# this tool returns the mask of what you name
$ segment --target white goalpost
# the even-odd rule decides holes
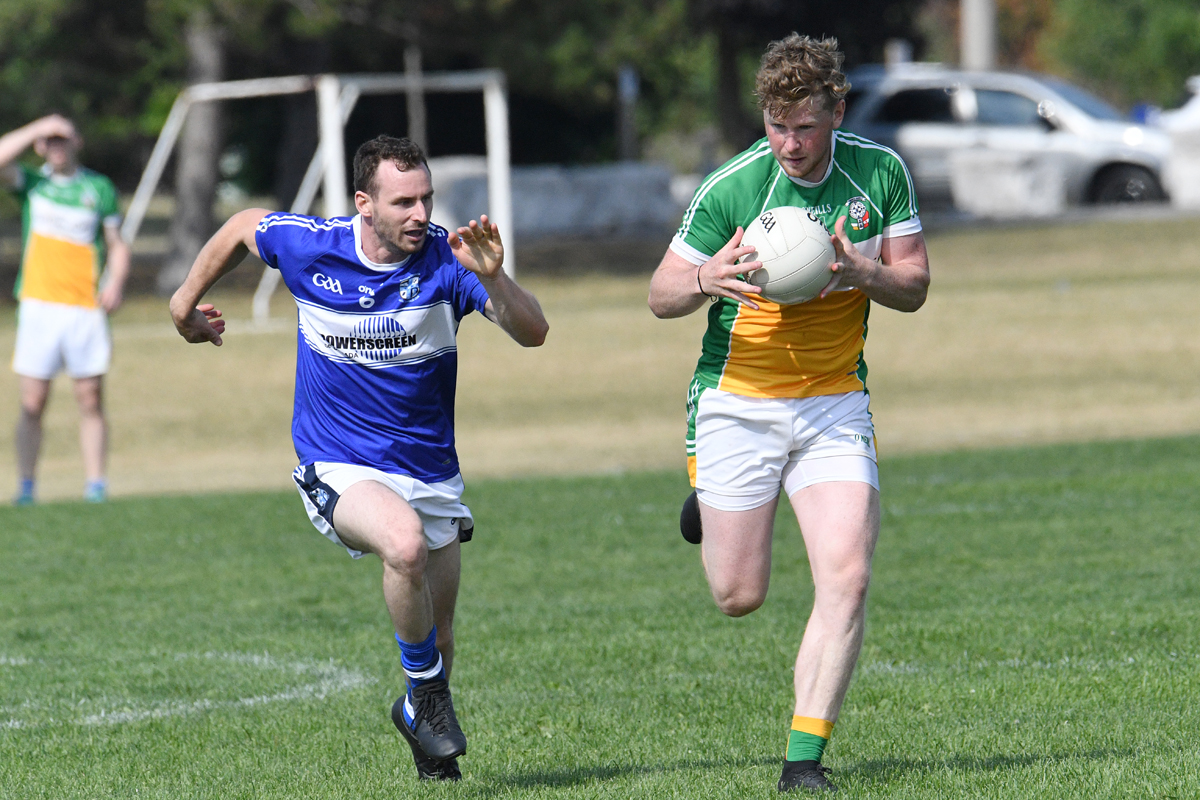
[[[184,89],[174,102],[137,187],[121,229],[122,238],[132,245],[192,105],[202,102],[316,92],[318,111],[319,143],[289,210],[293,213],[308,214],[319,190],[323,192],[325,217],[345,216],[350,210],[345,162],[344,127],[360,97],[365,95],[440,92],[482,92],[484,102],[489,216],[498,226],[505,245],[505,271],[514,276],[513,218],[507,101],[504,74],[496,69],[459,72],[292,76],[197,84]],[[269,319],[269,302],[280,278],[278,271],[266,267],[254,295],[253,316],[256,323]]]

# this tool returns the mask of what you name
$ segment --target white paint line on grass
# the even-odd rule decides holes
[[[251,708],[274,703],[321,700],[333,694],[363,688],[375,683],[375,679],[329,662],[281,660],[266,654],[208,652],[201,654],[177,654],[174,660],[221,661],[302,676],[315,676],[317,680],[278,692],[226,700],[158,701],[147,704],[128,704],[122,707],[107,709],[72,720],[60,720],[65,723],[83,726],[100,726],[121,724],[229,709]],[[38,727],[58,721],[53,719],[46,723],[31,723],[15,717],[0,721],[0,728],[25,729]],[[15,708],[7,708],[0,713],[12,714]]]
[[[0,667],[7,666],[26,666],[34,663],[30,659],[18,656],[13,657],[0,655]]]

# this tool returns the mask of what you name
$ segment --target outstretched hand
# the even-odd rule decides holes
[[[192,309],[189,314],[182,319],[174,319],[178,331],[183,338],[190,343],[212,342],[215,346],[222,346],[222,335],[225,330],[225,320],[221,317],[222,312],[211,304],[202,304]]]
[[[503,268],[504,250],[497,225],[489,221],[487,215],[481,215],[479,221],[471,220],[469,224],[449,233],[446,239],[454,255],[464,267],[484,279],[494,278]]]

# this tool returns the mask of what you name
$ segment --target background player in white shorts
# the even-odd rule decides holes
[[[768,587],[774,517],[781,487],[793,505],[807,548],[816,594],[795,667],[795,709],[779,789],[834,789],[820,763],[861,648],[872,556],[879,529],[878,479],[862,352],[870,301],[903,311],[916,311],[925,301],[930,273],[917,208],[906,166],[893,151],[840,130],[848,88],[836,42],[794,35],[769,46],[758,72],[756,86],[767,136],[709,176],[699,187],[677,234],[652,279],[648,305],[659,318],[679,317],[709,306],[708,328],[689,396],[688,468],[696,491],[685,504],[680,525],[689,541],[702,541],[702,561],[718,608],[730,616],[748,615],[764,602]],[[817,213],[831,231],[839,262],[833,279],[819,297],[801,305],[781,306],[763,300],[743,276],[761,263],[735,263],[754,249],[740,245],[744,227],[766,209],[794,205]]]
[[[196,304],[218,278],[238,264],[249,249],[279,271],[298,305],[299,325],[293,440],[301,463],[293,476],[315,527],[356,557],[370,551],[383,561],[383,591],[409,687],[392,707],[393,721],[410,746],[421,779],[458,780],[457,757],[466,751],[466,740],[456,720],[448,686],[454,644],[452,624],[460,574],[460,546],[473,528],[470,512],[461,502],[462,484],[454,445],[453,410],[457,365],[456,334],[460,318],[474,310],[484,314],[524,346],[540,346],[549,327],[535,298],[503,273],[503,247],[496,226],[483,217],[452,234],[430,223],[433,189],[424,152],[411,140],[380,136],[359,148],[354,160],[356,217],[325,219],[253,209],[234,215],[206,244],[170,305],[174,322],[186,341],[221,343],[225,325],[215,307]]]
[[[13,368],[19,377],[21,411],[15,436],[20,484],[16,498],[18,505],[34,502],[36,468],[42,437],[42,419],[53,377],[63,368],[72,379],[81,415],[80,438],[86,473],[85,500],[102,501],[106,495],[107,428],[103,408],[103,376],[108,370],[112,351],[106,317],[120,305],[131,253],[119,234],[120,219],[115,188],[109,179],[78,165],[77,155],[82,142],[71,121],[58,115],[47,116],[0,137],[0,174],[21,199],[23,219],[23,253],[16,294],[20,302]],[[17,164],[16,160],[30,145],[46,162],[40,171]],[[97,291],[103,269],[103,287]]]

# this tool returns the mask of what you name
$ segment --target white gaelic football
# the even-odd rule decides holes
[[[786,305],[806,302],[817,296],[833,277],[832,267],[836,257],[830,234],[819,217],[807,210],[798,207],[786,206],[765,211],[745,229],[741,244],[755,247],[756,252],[745,256],[741,261],[761,261],[764,266],[748,274],[748,283],[762,287],[762,297],[773,302]]]

